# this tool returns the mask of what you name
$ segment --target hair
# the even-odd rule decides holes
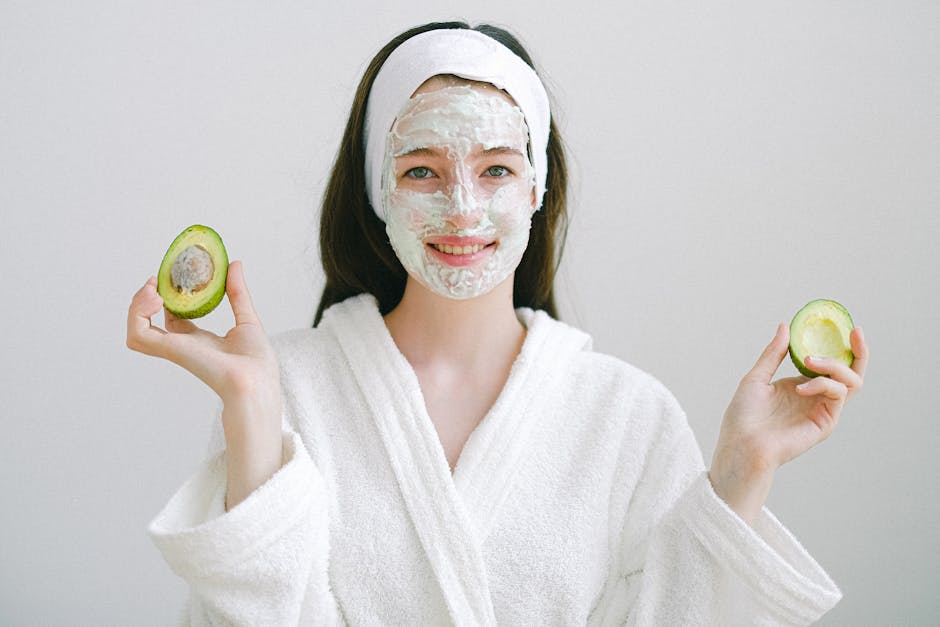
[[[376,297],[382,316],[393,310],[403,296],[407,274],[390,245],[384,223],[375,213],[368,199],[365,182],[365,160],[363,136],[368,98],[374,81],[385,61],[396,48],[411,37],[427,31],[439,29],[470,29],[465,22],[435,22],[413,28],[398,35],[382,48],[368,65],[358,86],[336,159],[323,197],[320,230],[320,252],[326,280],[313,324],[317,327],[325,310],[334,304],[361,293],[369,293]],[[513,292],[513,306],[544,310],[553,317],[558,318],[554,294],[554,280],[560,261],[567,233],[567,168],[563,146],[554,119],[551,119],[547,147],[546,189],[541,209],[533,214],[528,245],[515,272]],[[489,36],[505,46],[535,70],[532,60],[515,36],[499,27],[484,24],[471,29]]]

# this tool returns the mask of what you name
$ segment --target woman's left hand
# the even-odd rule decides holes
[[[789,327],[781,322],[774,338],[764,351],[753,368],[741,381],[725,413],[709,474],[715,492],[735,511],[749,523],[755,520],[767,497],[776,469],[828,437],[836,427],[845,401],[862,388],[869,353],[861,328],[856,327],[850,334],[850,342],[855,358],[851,367],[832,359],[806,359],[806,367],[823,375],[811,379],[802,376],[772,380],[788,351]]]

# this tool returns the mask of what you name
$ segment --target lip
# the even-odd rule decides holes
[[[434,236],[423,239],[425,244],[445,244],[453,246],[467,246],[482,245],[487,246],[495,241],[493,237],[469,236],[462,236],[447,235],[443,236]]]
[[[493,254],[497,246],[496,242],[482,238],[440,237],[442,238],[430,238],[426,240],[425,247],[429,254],[443,263],[453,267],[464,267],[476,264]],[[454,246],[463,246],[481,244],[487,246],[475,253],[458,255],[445,253],[436,249],[432,244],[448,244]]]

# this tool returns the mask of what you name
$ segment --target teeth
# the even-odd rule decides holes
[[[460,246],[453,246],[446,244],[430,244],[435,248],[440,251],[447,254],[462,255],[467,255],[476,253],[486,247],[484,245]]]

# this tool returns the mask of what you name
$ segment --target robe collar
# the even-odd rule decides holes
[[[538,402],[540,393],[554,385],[564,385],[563,370],[577,352],[591,348],[590,336],[551,318],[545,312],[522,308],[515,310],[520,321],[527,329],[525,341],[497,400],[466,442],[452,475],[435,428],[428,414],[416,374],[389,334],[374,297],[364,293],[332,306],[325,313],[320,328],[329,329],[337,338],[380,434],[405,504],[440,587],[455,624],[496,625],[481,546],[489,534],[498,509],[510,493],[519,463],[527,454],[531,431],[545,412]]]

